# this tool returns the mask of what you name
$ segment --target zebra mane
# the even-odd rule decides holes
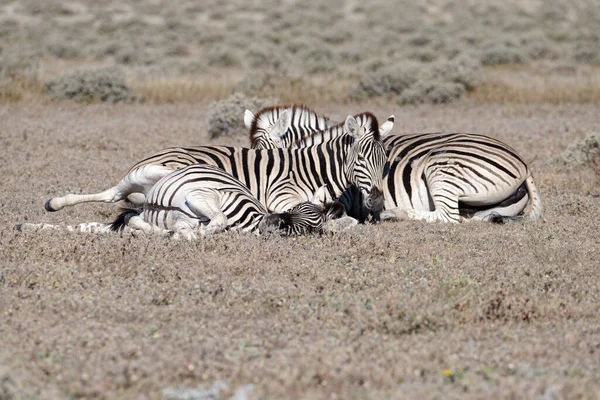
[[[258,138],[262,133],[257,132],[259,129],[266,130],[270,129],[277,121],[284,110],[288,109],[293,117],[300,114],[314,117],[316,119],[320,118],[318,114],[307,106],[303,104],[292,104],[290,105],[280,105],[265,107],[259,110],[255,115],[249,132],[250,146],[252,147],[255,145]],[[330,119],[326,117],[320,117],[328,120]]]
[[[340,131],[345,133],[342,135],[347,135],[344,131],[345,120],[343,121],[331,126],[327,129],[319,132],[313,132],[308,136],[295,141],[294,145],[298,148],[306,147],[309,144],[317,142],[318,143],[329,140],[332,138],[340,136]],[[360,126],[371,132],[374,140],[380,140],[381,138],[378,122],[375,116],[370,112],[364,112],[353,116],[357,121]],[[319,141],[314,140],[319,137],[323,138]],[[351,139],[348,135],[349,139]]]

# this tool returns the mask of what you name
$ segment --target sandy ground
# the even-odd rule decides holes
[[[600,189],[590,168],[566,166],[561,157],[568,144],[599,128],[598,105],[481,105],[463,101],[449,106],[379,107],[369,109],[382,119],[393,113],[398,117],[395,133],[446,130],[485,133],[508,142],[529,161],[544,202],[544,222],[498,226],[483,224],[452,225],[400,222],[358,227],[344,234],[290,238],[245,236],[229,233],[193,244],[158,238],[52,233],[27,234],[12,230],[20,222],[72,223],[110,220],[118,212],[118,205],[83,205],[51,214],[44,212],[43,202],[53,194],[98,191],[113,185],[139,158],[168,145],[219,143],[246,144],[244,135],[207,141],[204,106],[99,105],[43,104],[0,106],[0,398],[186,398],[185,388],[198,388],[196,395],[217,384],[224,388],[217,397],[284,398],[596,398],[600,397],[600,238],[599,233]],[[367,108],[325,106],[316,108],[339,119]]]

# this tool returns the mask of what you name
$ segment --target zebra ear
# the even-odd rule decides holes
[[[362,136],[360,131],[360,127],[358,123],[354,117],[350,116],[348,116],[345,122],[345,129],[347,133],[355,139],[357,139]]]
[[[244,124],[247,130],[250,130],[252,126],[253,121],[255,117],[253,113],[249,110],[246,110],[244,114]]]
[[[276,121],[271,130],[270,133],[271,138],[275,140],[280,140],[283,135],[287,132],[291,125],[290,110],[286,109],[281,112],[278,120]]]
[[[384,124],[381,125],[380,130],[380,136],[383,137],[389,134],[393,128],[395,120],[395,116],[391,115]]]

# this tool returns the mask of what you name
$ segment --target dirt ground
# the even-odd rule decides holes
[[[590,168],[566,166],[561,157],[568,144],[599,128],[600,118],[596,104],[548,105],[481,105],[465,100],[446,106],[386,107],[320,105],[317,109],[338,119],[367,108],[382,119],[395,112],[398,121],[394,133],[445,130],[485,133],[508,142],[529,161],[544,203],[544,222],[498,226],[480,223],[457,225],[398,222],[358,227],[344,234],[289,238],[244,236],[232,233],[193,243],[158,238],[67,233],[20,233],[12,227],[21,222],[73,223],[110,220],[118,213],[118,204],[83,205],[51,214],[44,211],[43,202],[53,194],[99,191],[112,185],[141,157],[168,145],[219,143],[246,144],[243,134],[213,142],[206,139],[205,107],[194,105],[74,105],[66,103],[0,106],[0,338],[0,398],[172,398],[274,398],[596,398],[600,395],[600,238],[599,233],[600,189]]]

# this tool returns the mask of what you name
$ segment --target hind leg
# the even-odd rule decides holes
[[[186,203],[190,210],[199,217],[203,216],[209,218],[210,222],[205,226],[200,226],[198,229],[202,236],[207,236],[222,232],[228,227],[228,218],[222,211],[221,193],[215,190],[199,190],[186,195]]]
[[[156,182],[169,173],[174,169],[158,165],[145,165],[130,172],[115,186],[102,192],[93,194],[68,194],[64,196],[51,198],[45,204],[45,209],[50,212],[57,211],[65,207],[88,202],[98,202],[113,203],[122,200],[131,194],[136,193],[135,200],[139,200],[137,193],[145,194]]]
[[[428,182],[429,192],[433,206],[433,211],[429,211],[410,208],[405,210],[408,219],[414,219],[423,220],[429,222],[441,222],[458,223],[464,221],[460,215],[459,210],[459,199],[463,192],[458,184],[452,181],[448,177],[441,175],[439,178],[437,177]]]
[[[163,236],[170,236],[172,232],[169,230],[151,224],[143,220],[142,216],[134,215],[130,218],[129,218],[126,226],[130,228],[135,231],[140,231],[148,235],[157,234]]]
[[[102,235],[111,232],[111,224],[92,222],[87,223],[83,223],[76,225],[59,225],[40,223],[39,224],[33,223],[24,223],[16,225],[14,228],[19,231],[26,232],[51,231],[62,231],[73,232],[90,233]]]

